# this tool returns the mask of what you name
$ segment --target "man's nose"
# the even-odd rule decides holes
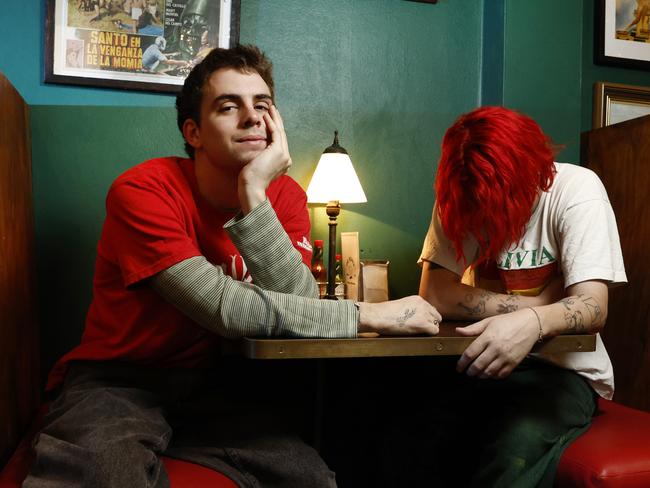
[[[243,115],[242,120],[242,125],[246,127],[260,126],[262,121],[262,114],[257,110],[256,110],[254,106],[246,106],[242,114]]]

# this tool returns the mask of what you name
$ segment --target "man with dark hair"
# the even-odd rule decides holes
[[[562,334],[600,332],[607,318],[608,286],[626,281],[615,218],[603,184],[593,172],[579,166],[554,162],[553,146],[536,122],[524,114],[501,107],[482,107],[460,117],[445,133],[436,180],[436,204],[421,256],[422,272],[420,294],[435,305],[445,318],[474,321],[472,325],[456,329],[460,335],[477,337],[447,373],[437,370],[438,389],[443,392],[429,416],[445,419],[447,430],[455,439],[438,441],[442,452],[454,453],[440,463],[454,478],[454,486],[486,486],[552,487],[559,458],[564,448],[589,427],[595,408],[596,395],[611,399],[614,390],[612,366],[599,335],[595,352],[530,355],[533,346],[546,338]]]
[[[377,304],[320,300],[310,269],[309,223],[304,192],[286,173],[291,163],[282,119],[274,103],[270,61],[255,47],[241,46],[231,49],[215,49],[191,72],[177,100],[178,123],[191,159],[172,157],[149,160],[120,175],[110,188],[106,203],[107,213],[98,247],[92,300],[81,344],[61,359],[50,374],[47,390],[61,393],[52,404],[36,446],[37,460],[24,486],[92,486],[96,487],[167,486],[168,482],[159,454],[190,460],[222,472],[243,487],[308,487],[335,486],[334,476],[315,451],[299,438],[303,403],[311,401],[295,383],[296,365],[265,365],[219,356],[219,336],[355,337],[358,331],[374,331],[384,334],[437,333],[440,316],[434,308],[418,296]]]

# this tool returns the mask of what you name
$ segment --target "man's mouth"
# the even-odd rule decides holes
[[[267,140],[265,136],[248,136],[237,139],[236,141],[241,143],[250,142],[265,142],[265,144]]]

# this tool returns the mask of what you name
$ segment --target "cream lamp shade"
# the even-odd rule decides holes
[[[316,169],[307,188],[308,203],[327,203],[333,201],[341,203],[359,203],[368,202],[349,156],[345,150],[338,145],[338,134],[336,131],[333,145],[327,148],[321,156]]]

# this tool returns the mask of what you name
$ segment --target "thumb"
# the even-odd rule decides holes
[[[487,326],[487,321],[483,320],[473,324],[462,327],[456,327],[455,329],[458,334],[462,336],[477,336],[481,334],[485,330]]]

